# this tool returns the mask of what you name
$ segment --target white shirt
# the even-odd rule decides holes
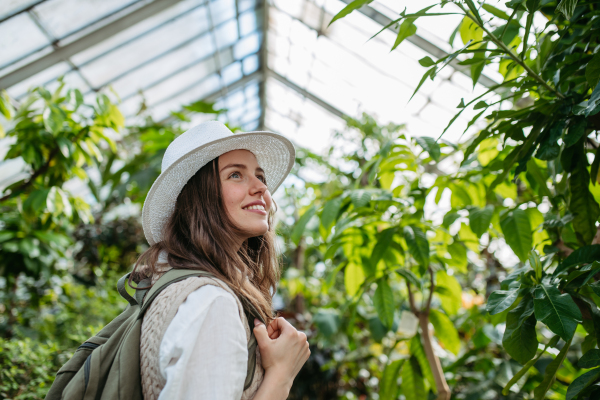
[[[166,384],[159,396],[159,400],[201,400],[205,399],[226,400],[239,400],[242,396],[247,370],[247,337],[239,313],[236,301],[232,295],[223,289],[212,285],[206,285],[191,293],[179,307],[177,313],[168,327],[162,340],[159,351],[159,362],[160,372],[166,380]]]

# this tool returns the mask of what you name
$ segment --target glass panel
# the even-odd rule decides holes
[[[229,85],[238,80],[243,76],[242,71],[242,66],[240,62],[236,62],[233,64],[231,64],[226,67],[222,69],[222,77],[225,85]]]
[[[70,0],[49,0],[35,7],[33,10],[36,14],[44,26],[54,38],[63,38],[69,34],[76,31],[113,13],[135,2],[137,0],[112,0],[92,1]]]
[[[0,76],[4,76],[11,72],[16,70],[47,54],[51,53],[53,51],[53,47],[50,44],[41,50],[31,53],[27,57],[22,58],[18,61],[8,65],[4,68],[0,69]]]
[[[226,22],[215,28],[214,33],[217,45],[219,49],[231,45],[238,40],[237,20],[231,20]]]
[[[122,97],[126,97],[138,91],[152,86],[172,75],[190,69],[198,76],[203,76],[214,72],[214,58],[209,55],[215,50],[210,36],[211,35],[207,34],[189,44],[137,69],[121,78],[114,81],[111,84],[114,88]],[[201,60],[206,61],[198,64]]]
[[[25,9],[40,0],[2,0],[0,3],[0,19],[4,19],[10,15]]]
[[[182,106],[205,98],[219,89],[220,85],[220,80],[218,75],[214,74],[195,86],[181,94],[173,98],[167,100],[152,108],[151,114],[156,121],[159,121],[165,118],[173,111],[181,110]],[[206,120],[211,120],[215,117],[211,115],[206,117]]]
[[[238,0],[239,13],[240,12],[241,13],[250,9],[256,8],[258,5],[256,0]]]
[[[70,70],[70,66],[66,63],[59,63],[15,85],[7,89],[10,96],[18,99],[25,95],[30,88],[43,85],[57,78]]]
[[[213,26],[216,26],[223,22],[236,17],[236,9],[235,0],[214,0],[210,2],[210,8]]]
[[[172,76],[144,92],[149,105],[155,104],[171,96],[175,96],[201,81],[216,71],[214,57],[210,57],[210,58],[182,72]]]
[[[27,12],[11,18],[0,24],[0,55],[1,53],[0,65],[4,67],[25,56],[50,44],[50,42],[33,21]]]
[[[238,19],[240,28],[240,35],[245,36],[252,32],[256,31],[258,29],[257,12],[255,11],[249,11],[251,12],[246,12],[240,15]]]
[[[243,38],[234,45],[234,57],[239,60],[245,57],[250,54],[255,53],[259,50],[260,46],[260,34],[257,32]]]
[[[183,17],[145,35],[139,39],[133,41],[80,68],[83,74],[96,87],[102,86],[111,80],[135,67],[144,63],[179,45],[181,45],[206,31],[207,24],[201,22],[205,14],[205,9],[198,9],[197,11],[187,14]]]
[[[259,60],[258,55],[247,56],[243,61],[243,71],[245,75],[249,75],[258,70],[259,64]]]
[[[189,12],[197,12],[203,15],[199,22],[206,21],[206,11],[195,11],[204,0],[187,0],[182,1],[158,14],[146,19],[135,25],[115,35],[110,37],[96,45],[88,48],[70,58],[77,65],[82,65],[90,60],[99,56],[145,33],[147,33],[163,24],[167,23],[171,20],[182,16]]]

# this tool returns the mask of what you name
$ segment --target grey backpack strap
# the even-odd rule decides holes
[[[124,299],[128,301],[131,306],[135,306],[139,303],[126,291],[125,284],[128,280],[131,274],[132,273],[127,273],[127,274],[120,278],[118,282],[117,283],[117,289],[119,293]]]

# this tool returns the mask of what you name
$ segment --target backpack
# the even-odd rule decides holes
[[[117,290],[129,303],[125,310],[98,333],[79,346],[72,358],[58,371],[56,378],[45,398],[47,400],[62,400],[81,399],[85,400],[108,399],[143,400],[140,366],[140,343],[142,320],[145,312],[159,293],[171,284],[192,277],[215,277],[206,271],[171,269],[164,274],[151,288],[136,290],[135,298],[129,295],[125,289],[125,282],[130,278],[131,272],[120,278],[117,284]],[[251,338],[248,344],[248,370],[244,386],[244,390],[250,386],[254,375],[257,343],[253,333],[253,323],[254,317],[262,319],[248,300],[244,298],[240,298],[250,326]],[[144,286],[141,281],[139,286]]]

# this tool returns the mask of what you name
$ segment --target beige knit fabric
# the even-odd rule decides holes
[[[146,312],[142,323],[140,353],[141,375],[144,400],[157,400],[166,383],[159,370],[159,352],[160,344],[168,326],[174,317],[180,304],[184,302],[188,295],[205,285],[212,285],[220,287],[232,294],[238,304],[239,314],[246,332],[247,340],[251,340],[251,333],[243,307],[239,299],[227,285],[216,278],[196,277],[191,277],[170,285],[157,296]],[[264,372],[258,347],[256,347],[256,369],[250,387],[243,392],[241,400],[248,400],[253,398],[264,378]],[[159,278],[154,276],[153,283]]]

